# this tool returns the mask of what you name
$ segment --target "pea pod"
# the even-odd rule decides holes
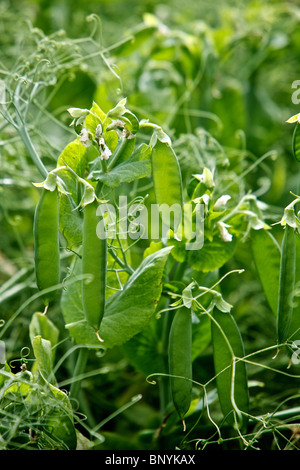
[[[269,305],[274,315],[277,316],[278,302],[279,282],[280,262],[281,250],[274,236],[268,230],[253,230],[251,238],[252,244],[252,253],[257,272],[264,292]]]
[[[222,411],[226,420],[231,426],[235,426],[236,422],[240,427],[246,427],[247,423],[247,416],[249,405],[247,375],[245,363],[236,359],[244,357],[244,349],[242,339],[236,323],[233,317],[229,312],[225,313],[215,309],[213,313],[213,317],[211,325],[212,329],[212,337],[214,364],[219,400]]]
[[[290,326],[288,335],[289,339],[297,344],[299,343],[297,343],[300,339],[300,302],[299,304],[298,299],[294,303],[293,312]],[[297,284],[300,277],[300,239],[296,232],[295,234],[296,250],[296,267],[295,282],[297,282]]]
[[[292,319],[293,311],[293,300],[292,298],[295,285],[296,259],[296,253],[295,232],[293,228],[287,224],[285,230],[282,243],[280,267],[279,292],[278,302],[277,323],[277,339],[279,344],[284,342],[287,340]]]
[[[91,275],[92,280],[83,280],[82,285],[82,292],[83,308],[87,322],[98,332],[105,310],[106,288],[107,258],[107,242],[106,238],[98,237],[97,232],[97,226],[99,222],[97,215],[97,204],[95,201],[85,206],[84,210],[83,227],[82,265],[83,273]]]
[[[59,209],[58,192],[56,188],[53,192],[44,188],[37,205],[34,217],[34,253],[36,280],[37,284],[39,290],[43,290],[54,286],[60,282],[60,265],[59,242]],[[55,291],[44,295],[44,302],[47,307],[55,295]]]
[[[152,172],[155,195],[157,204],[160,205],[165,204],[170,208],[176,203],[173,224],[171,220],[171,228],[177,228],[177,226],[181,220],[182,194],[182,181],[180,167],[175,153],[170,144],[157,141],[152,151]],[[169,220],[165,221],[168,225]]]
[[[179,416],[184,424],[184,417],[190,406],[192,395],[192,322],[191,311],[185,307],[180,309],[176,312],[171,325],[169,340],[169,360],[170,386],[173,403]]]
[[[299,163],[300,159],[300,127],[298,122],[297,122],[294,130],[292,142],[292,148],[293,154],[295,158]]]

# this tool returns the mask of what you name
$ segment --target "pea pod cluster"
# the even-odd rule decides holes
[[[60,282],[60,263],[59,240],[59,206],[58,193],[57,189],[51,191],[44,188],[36,207],[34,218],[34,250],[35,270],[37,286],[40,291],[50,288],[56,285]],[[44,294],[44,302],[47,307],[55,294],[55,290]]]
[[[97,203],[95,201],[86,205],[84,210],[83,227],[82,262],[83,274],[91,275],[91,279],[83,280],[82,285],[82,293],[83,307],[86,320],[95,330],[98,333],[101,321],[104,315],[105,308],[106,292],[107,254],[107,241],[105,237],[98,237],[97,232],[97,226],[99,222],[97,215]]]
[[[171,394],[174,406],[181,420],[184,422],[184,418],[190,406],[192,395],[192,317],[190,309],[183,307],[176,312],[171,325],[169,340],[169,366]]]

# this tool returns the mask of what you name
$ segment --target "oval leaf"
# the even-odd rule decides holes
[[[228,261],[232,258],[236,249],[237,242],[234,237],[231,242],[225,242],[220,239],[216,239],[212,241],[206,241],[203,247],[199,250],[193,250],[189,252],[189,265],[197,271],[207,272],[212,271],[221,267]]]
[[[82,305],[81,286],[81,282],[74,282],[64,291],[61,301],[62,312],[66,323],[66,327],[69,331],[71,336],[80,344],[95,345],[100,345],[106,348],[110,348],[116,345],[121,345],[143,330],[155,313],[156,305],[160,297],[162,288],[162,278],[166,261],[172,247],[167,247],[148,256],[130,277],[123,287],[123,289],[110,297],[107,302],[105,314],[103,318],[100,330],[100,336],[103,340],[103,343],[99,343],[94,331],[85,320]],[[80,273],[80,260],[77,259],[75,265],[72,276]]]

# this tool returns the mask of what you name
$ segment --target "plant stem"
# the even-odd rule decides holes
[[[101,160],[101,164],[103,173],[108,173],[108,168],[107,164],[105,160]]]
[[[18,128],[19,133],[26,148],[33,162],[39,171],[42,176],[42,177],[46,179],[48,172],[46,168],[42,162],[34,147],[30,137],[26,128],[22,123]]]
[[[111,170],[114,166],[127,145],[128,141],[128,139],[124,138],[121,142],[118,147],[114,153],[112,157],[109,161],[108,165],[108,169]]]
[[[23,142],[33,162],[39,171],[43,178],[46,178],[48,176],[48,172],[46,168],[40,158],[32,142],[26,127],[25,122],[21,114],[20,99],[20,90],[21,82],[19,81],[16,88],[14,97],[13,101],[15,109],[16,124],[15,126],[18,131]],[[33,93],[34,95],[37,91],[37,87]],[[28,108],[28,102],[27,104],[27,109],[25,115],[27,114]]]
[[[79,376],[84,373],[86,366],[88,358],[89,352],[88,348],[83,347],[79,351],[79,352],[76,363],[73,376],[74,380],[71,385],[70,388],[70,395],[69,395],[71,399],[76,399],[78,398],[79,390],[80,392],[81,381],[76,379]]]
[[[113,247],[110,251],[111,256],[115,259],[116,262],[120,265],[122,269],[128,273],[130,275],[135,271],[127,264],[125,264],[113,250]]]

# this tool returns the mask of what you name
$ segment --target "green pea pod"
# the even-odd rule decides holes
[[[229,313],[220,312],[216,308],[213,313],[213,319],[211,325],[214,363],[219,400],[222,411],[228,424],[232,426],[236,424],[241,428],[245,428],[247,424],[247,415],[249,406],[249,402],[247,378],[246,366],[244,361],[235,359],[244,357],[244,349],[242,339],[238,328],[233,316]]]
[[[280,267],[279,292],[278,301],[277,324],[277,339],[279,344],[284,342],[287,340],[292,319],[293,311],[293,295],[295,284],[296,260],[296,250],[295,233],[294,229],[288,225],[286,225],[282,243]]]
[[[297,122],[294,130],[292,142],[292,148],[293,154],[295,158],[299,163],[300,159],[300,127],[298,122]]]
[[[290,327],[289,329],[288,336],[291,341],[295,341],[297,345],[297,343],[300,339],[300,305],[299,301],[295,301],[294,304],[293,312]],[[297,282],[300,278],[300,239],[296,232],[295,234],[296,250],[296,267],[295,282]]]
[[[54,286],[60,282],[60,264],[59,241],[59,207],[58,192],[56,188],[53,192],[44,188],[37,205],[34,217],[34,249],[35,269],[37,286],[40,291]],[[47,307],[55,295],[55,291],[44,295],[44,302]]]
[[[184,424],[184,417],[190,406],[192,395],[192,320],[191,311],[185,307],[179,309],[175,314],[171,326],[169,340],[169,366],[171,394],[174,406],[179,416]]]
[[[181,220],[182,196],[182,181],[180,167],[175,152],[169,144],[162,142],[158,140],[152,150],[152,171],[154,188],[156,201],[159,206],[163,204],[167,206],[171,209],[174,204],[174,220],[169,221],[169,215],[166,211],[166,215],[162,211],[162,221],[169,225],[170,223],[170,228],[175,229]],[[167,217],[164,221],[164,215]]]
[[[262,287],[269,305],[274,315],[277,316],[278,304],[279,280],[281,250],[280,247],[272,234],[266,230],[253,230],[251,236],[253,258]]]
[[[98,332],[105,311],[106,289],[107,261],[107,241],[105,237],[98,237],[97,232],[97,226],[99,222],[99,217],[97,217],[97,204],[95,201],[86,206],[84,210],[83,227],[82,265],[83,273],[91,275],[92,279],[82,281],[82,292],[83,308],[87,322]]]

